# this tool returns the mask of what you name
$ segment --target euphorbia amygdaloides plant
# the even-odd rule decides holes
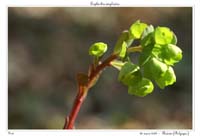
[[[155,28],[151,25],[141,22],[138,20],[131,25],[129,29],[122,32],[115,45],[113,51],[108,58],[103,59],[103,56],[106,52],[108,47],[106,43],[101,42],[97,42],[91,45],[89,49],[89,54],[94,58],[92,63],[89,67],[88,73],[81,73],[77,74],[78,92],[76,97],[70,114],[65,119],[64,129],[73,129],[76,118],[81,106],[87,95],[89,91],[95,84],[99,78],[105,68],[111,66],[119,70],[118,80],[128,88],[128,94],[133,95],[140,97],[143,97],[153,92],[154,88],[154,84],[151,82],[153,81],[163,90],[166,86],[174,84],[176,81],[176,76],[174,71],[173,66],[182,59],[182,51],[177,45],[177,39],[175,34],[167,27],[163,27],[159,26]],[[139,52],[138,64],[132,62],[129,54]],[[135,40],[139,41],[139,45],[134,45]]]

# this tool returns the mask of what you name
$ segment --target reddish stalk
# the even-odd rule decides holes
[[[75,99],[74,104],[71,111],[69,116],[66,117],[64,127],[63,129],[72,129],[74,128],[74,124],[79,111],[80,111],[81,106],[86,97],[88,90],[89,92],[90,86],[91,88],[94,84],[94,80],[98,79],[98,77],[103,69],[107,66],[110,66],[110,62],[117,58],[117,56],[116,55],[112,55],[109,57],[96,67],[96,68],[91,70],[90,72],[92,72],[87,76],[89,76],[86,85],[80,85],[79,83],[78,92],[78,93]]]

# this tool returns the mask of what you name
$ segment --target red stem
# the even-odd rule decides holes
[[[115,55],[111,55],[111,56],[107,58],[107,59],[97,66],[95,70],[92,70],[89,76],[89,78],[88,82],[86,86],[79,85],[79,88],[78,93],[74,102],[74,104],[70,113],[69,117],[66,117],[65,122],[64,129],[73,129],[74,127],[74,123],[75,121],[81,106],[86,97],[87,93],[89,89],[92,85],[90,84],[93,84],[93,80],[95,80],[95,79],[106,66],[110,66],[110,62],[117,58],[117,56]]]
[[[74,103],[72,110],[69,117],[67,117],[65,122],[64,129],[73,129],[75,120],[82,104],[86,96],[84,92],[85,92],[84,87],[80,86],[79,85],[79,90],[75,100]]]

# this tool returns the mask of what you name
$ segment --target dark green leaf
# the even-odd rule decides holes
[[[151,25],[149,25],[149,26],[145,28],[141,37],[141,39],[143,39],[150,34],[154,32],[154,27]]]
[[[143,48],[144,46],[144,48],[150,45],[155,44],[154,37],[154,33],[151,33],[149,34],[142,39],[141,40],[141,44]]]
[[[154,46],[154,44],[149,44],[148,46],[144,47],[142,52],[139,57],[139,65],[142,66],[151,58],[151,53]]]

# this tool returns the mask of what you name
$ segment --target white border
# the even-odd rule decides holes
[[[1,136],[6,135],[7,131],[7,99],[8,101],[7,96],[7,70],[8,72],[7,67],[7,8],[4,1],[1,1],[0,4],[0,134]]]
[[[195,124],[194,129],[199,136],[200,134],[200,110],[199,106],[200,102],[200,93],[198,84],[200,77],[200,70],[199,72],[200,66],[200,61],[197,60],[200,58],[200,52],[199,54],[200,48],[200,41],[199,37],[200,35],[200,14],[200,1],[197,2],[195,6],[195,12],[193,22],[194,20],[193,39],[194,43],[193,44],[195,45],[193,49],[193,83],[194,89],[193,87],[194,92],[193,97],[195,101],[193,101],[193,108],[194,114],[192,115],[196,115],[193,117],[193,121]]]
[[[121,7],[136,7],[134,6],[140,7],[142,6],[147,7],[145,6],[149,7],[153,6],[154,7],[160,7],[161,5],[166,7],[174,5],[175,6],[190,6],[194,5],[195,2],[199,0],[6,0],[9,2],[5,3],[10,6],[30,7],[32,6],[47,7],[45,6],[52,7],[86,7],[91,6],[91,2],[95,2],[112,3],[119,3]],[[109,8],[109,5],[108,6]]]
[[[200,91],[198,86],[198,77],[200,77],[199,71],[200,61],[197,61],[200,56],[199,49],[200,44],[199,40],[200,32],[200,23],[199,19],[200,15],[200,7],[199,0],[195,1],[187,0],[169,0],[165,1],[159,0],[135,0],[137,1],[131,0],[117,0],[121,7],[152,7],[150,6],[157,7],[179,7],[186,6],[193,7],[193,51],[193,130],[188,129],[182,130],[184,129],[178,130],[164,130],[160,129],[152,130],[108,130],[75,130],[77,131],[72,130],[68,131],[62,130],[7,130],[7,119],[8,115],[7,107],[8,103],[7,94],[7,82],[8,84],[7,75],[8,68],[7,59],[8,32],[8,28],[7,30],[8,24],[8,12],[7,8],[10,7],[25,7],[23,6],[30,7],[34,6],[49,7],[86,7],[90,6],[91,0],[33,0],[34,1],[28,0],[12,0],[8,1],[0,1],[0,61],[0,102],[1,106],[0,115],[0,136],[12,135],[21,136],[35,136],[33,135],[42,136],[62,136],[66,135],[75,136],[100,136],[104,135],[109,136],[133,136],[135,135],[140,136],[140,132],[144,132],[153,133],[158,133],[159,136],[164,131],[171,133],[176,132],[174,131],[185,133],[189,133],[190,136],[196,136],[200,135],[200,112],[199,103]],[[116,0],[111,1],[107,0],[110,2],[116,2]],[[102,0],[102,2],[106,2],[106,0]],[[93,0],[92,1],[97,2]]]

